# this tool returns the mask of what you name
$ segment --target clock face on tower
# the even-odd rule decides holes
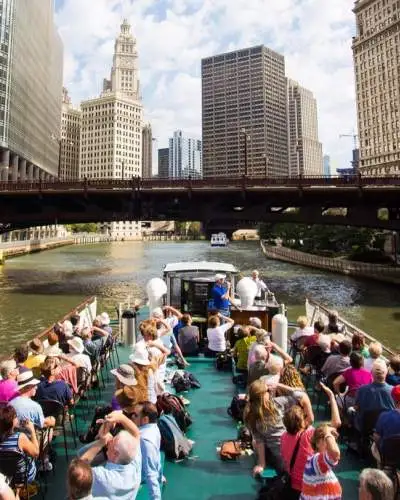
[[[120,60],[121,65],[127,67],[125,66],[129,66],[131,63],[131,59],[128,57],[121,57]]]

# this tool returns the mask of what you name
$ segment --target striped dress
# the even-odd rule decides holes
[[[0,451],[18,451],[23,454],[17,465],[16,470],[16,474],[17,482],[23,482],[25,475],[25,468],[27,465],[27,475],[28,483],[32,482],[35,478],[36,474],[36,466],[34,460],[30,457],[26,456],[23,451],[19,447],[18,443],[21,432],[15,432],[0,443]]]
[[[302,490],[300,500],[341,500],[342,496],[342,488],[336,476],[332,470],[332,467],[338,464],[331,460],[327,454],[316,453],[307,460],[304,472]]]

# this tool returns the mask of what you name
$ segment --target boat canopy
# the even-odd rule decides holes
[[[166,265],[164,269],[164,273],[179,272],[204,272],[204,271],[217,273],[219,272],[228,273],[232,273],[236,274],[240,271],[234,266],[232,264],[220,262],[200,261],[191,261],[189,262],[184,262],[170,263]]]

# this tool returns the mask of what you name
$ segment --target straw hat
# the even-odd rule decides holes
[[[120,382],[126,386],[132,386],[137,385],[137,381],[135,377],[135,373],[133,367],[129,365],[125,364],[122,364],[116,369],[111,370],[110,373],[116,377]]]
[[[129,357],[130,361],[133,363],[146,366],[146,365],[150,365],[149,355],[147,350],[142,348],[138,348],[133,351],[133,352]]]
[[[19,374],[17,377],[18,388],[19,390],[27,386],[37,385],[41,382],[40,381],[34,377],[33,373],[30,369]]]
[[[110,322],[110,318],[107,312],[104,312],[100,314],[100,318],[103,326],[109,326]]]
[[[67,341],[67,342],[73,350],[80,354],[82,354],[84,350],[84,346],[83,342],[81,338],[76,336],[71,339]]]
[[[41,340],[37,338],[35,338],[30,342],[28,348],[36,354],[42,354],[44,349]]]

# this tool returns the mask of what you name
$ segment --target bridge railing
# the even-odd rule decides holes
[[[295,188],[320,187],[361,187],[400,186],[400,177],[363,177],[359,176],[347,177],[324,177],[318,176],[274,177],[270,178],[241,176],[243,177],[210,177],[202,179],[142,179],[138,177],[133,177],[129,179],[83,179],[62,181],[58,180],[48,181],[16,181],[0,182],[0,192],[32,191],[91,190],[124,189],[128,190],[155,189],[200,189],[219,188],[250,189],[274,187],[285,188],[291,187]]]

